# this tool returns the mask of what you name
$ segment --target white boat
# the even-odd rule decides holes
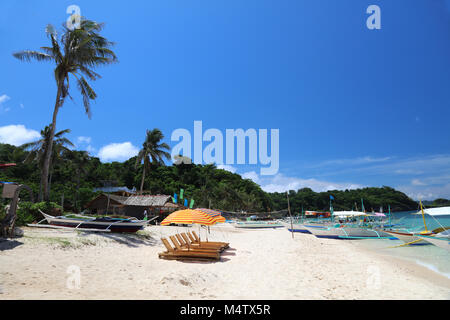
[[[398,239],[406,243],[414,242],[417,243],[422,241],[423,240],[419,237],[422,236],[429,236],[433,235],[433,232],[429,231],[414,232],[398,230],[385,230],[383,231]]]
[[[383,231],[366,228],[349,226],[335,225],[335,226],[323,228],[306,227],[307,230],[314,235],[319,238],[324,238],[347,239],[361,239],[384,238],[391,238],[391,236]]]
[[[116,218],[106,217],[91,217],[75,215],[71,216],[52,216],[40,211],[47,221],[50,225],[62,227],[66,227],[78,229],[85,229],[108,230],[112,232],[129,232],[133,233],[143,228],[148,224],[148,220],[137,220]]]
[[[448,251],[450,251],[450,237],[446,236],[442,237],[436,236],[425,236],[421,235],[423,236],[419,236],[419,238],[434,245],[444,249]]]
[[[420,200],[420,206],[421,210],[417,214],[421,214],[422,216],[425,230],[421,231],[417,231],[401,229],[397,229],[391,230],[385,229],[384,231],[389,234],[408,244],[411,243],[419,243],[423,244],[423,240],[420,236],[431,236],[435,234],[435,232],[428,230],[425,220],[425,213],[431,213],[437,214],[433,207],[433,209],[423,209],[422,203]],[[443,210],[438,210],[441,215]],[[438,209],[443,209],[441,208],[435,208]]]
[[[245,222],[237,222],[233,225],[237,228],[249,228],[253,229],[262,228],[272,228],[285,227],[281,223],[274,221],[247,221]]]

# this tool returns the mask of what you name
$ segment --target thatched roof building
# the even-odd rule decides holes
[[[135,217],[141,220],[144,216],[144,211],[147,210],[148,216],[158,215],[162,218],[168,214],[182,207],[181,205],[172,203],[172,197],[168,195],[140,195],[124,196],[112,194],[107,194],[103,193],[98,196],[86,204],[86,208],[98,214],[117,214]]]

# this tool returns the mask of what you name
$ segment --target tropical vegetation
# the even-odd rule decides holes
[[[144,163],[139,164],[138,157],[134,157],[122,162],[102,163],[99,158],[88,155],[85,151],[70,151],[62,152],[60,161],[54,163],[49,200],[59,204],[63,203],[66,211],[78,212],[84,209],[84,205],[100,193],[92,191],[109,183],[119,186],[125,186],[131,189],[141,185],[143,178],[146,192],[153,194],[162,194],[173,195],[183,189],[186,197],[195,201],[195,206],[212,208],[236,212],[266,212],[287,209],[287,200],[286,193],[267,193],[252,180],[244,179],[238,174],[217,168],[213,165],[184,164],[163,166],[150,160],[144,177]],[[289,191],[289,199],[292,213],[297,214],[304,210],[329,210],[331,194],[334,198],[333,205],[335,210],[361,210],[361,198],[367,211],[378,210],[381,205],[386,212],[388,204],[393,211],[417,210],[417,203],[402,192],[388,187],[348,190],[336,190],[324,192],[315,192],[308,188]],[[19,147],[0,143],[0,163],[15,162],[17,166],[0,171],[0,181],[10,181],[29,185],[35,193],[39,193],[41,172],[36,162],[24,162],[31,152]],[[22,200],[28,200],[25,193]]]

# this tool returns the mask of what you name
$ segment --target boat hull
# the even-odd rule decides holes
[[[436,246],[444,249],[448,251],[450,251],[450,237],[444,237],[424,236],[419,236],[422,240],[430,243]]]
[[[258,229],[265,228],[277,228],[284,227],[282,224],[278,223],[247,223],[243,222],[245,223],[236,223],[234,226],[237,228]]]
[[[147,223],[147,221],[126,222],[112,221],[95,221],[94,219],[90,220],[71,219],[69,218],[55,217],[45,214],[44,216],[50,225],[66,227],[75,228],[107,230],[118,233],[134,233],[142,229]]]
[[[350,239],[348,240],[365,239],[388,239],[392,237],[388,234],[377,230],[355,227],[334,227],[322,228],[306,227],[306,229],[319,238]]]
[[[419,243],[424,243],[422,238],[421,240],[420,235],[424,235],[428,236],[433,234],[431,233],[422,233],[424,234],[407,232],[389,230],[385,230],[383,231],[398,239],[406,243],[412,242]]]

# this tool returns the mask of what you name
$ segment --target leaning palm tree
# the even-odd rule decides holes
[[[33,161],[37,162],[39,167],[41,170],[41,178],[40,185],[39,200],[42,200],[42,196],[43,194],[42,190],[44,186],[48,188],[50,179],[42,174],[44,170],[43,169],[45,157],[49,149],[49,144],[51,132],[51,125],[44,127],[44,129],[40,131],[41,137],[39,140],[21,145],[20,149],[29,151],[27,156],[24,160],[25,163],[29,163]],[[52,154],[49,164],[49,172],[54,163],[59,159],[60,159],[61,153],[68,150],[67,146],[74,147],[74,144],[68,139],[62,136],[65,134],[70,133],[70,129],[65,129],[54,134],[54,137],[51,150]],[[44,185],[44,181],[48,178],[48,183]]]
[[[53,114],[50,136],[50,142],[54,139],[56,127],[56,121],[59,109],[63,106],[66,97],[72,98],[69,93],[69,76],[71,75],[75,78],[78,89],[82,95],[84,107],[89,119],[91,115],[90,100],[95,100],[97,95],[86,80],[85,76],[90,80],[94,81],[101,77],[99,74],[93,71],[93,68],[103,65],[110,64],[117,61],[116,54],[110,49],[114,44],[98,34],[103,29],[103,24],[88,20],[83,18],[80,23],[79,27],[72,30],[63,25],[64,31],[59,41],[55,28],[51,25],[47,25],[46,32],[51,42],[51,47],[40,47],[43,52],[27,50],[14,53],[13,56],[23,61],[29,61],[33,60],[42,61],[50,61],[55,63],[54,75],[57,87],[56,98]],[[44,200],[48,200],[48,177],[53,144],[49,144],[49,147],[44,156],[42,171],[44,187]]]
[[[135,168],[143,161],[144,162],[143,169],[143,173],[140,188],[142,194],[145,179],[146,169],[150,170],[150,164],[154,164],[165,165],[163,158],[164,156],[168,161],[171,157],[167,151],[170,151],[170,147],[165,143],[160,143],[164,138],[164,136],[160,130],[156,128],[151,131],[147,130],[146,133],[146,138],[143,144],[142,148],[138,154],[136,161]]]

